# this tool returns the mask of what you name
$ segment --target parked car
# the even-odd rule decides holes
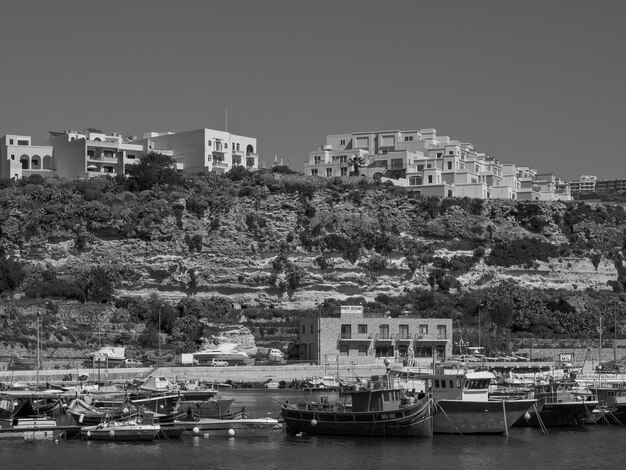
[[[218,359],[212,359],[210,363],[211,366],[216,367],[224,367],[229,365],[227,361],[225,361]]]
[[[122,367],[131,368],[139,368],[144,367],[143,363],[141,361],[134,359],[132,359],[128,358],[130,359],[125,359],[123,363],[122,362]]]

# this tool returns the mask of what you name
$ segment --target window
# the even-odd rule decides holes
[[[438,325],[437,328],[437,338],[440,339],[446,339],[447,334],[447,330],[446,325]]]
[[[326,175],[327,177],[331,177],[332,175],[332,170],[331,168],[327,168],[326,171]]]
[[[358,348],[358,355],[361,356],[367,356],[368,352],[368,347],[365,345],[359,345]]]
[[[210,139],[207,144],[210,148],[212,146],[212,142]]]
[[[368,330],[368,325],[366,324],[360,324],[357,326],[358,334],[367,334]]]
[[[376,357],[394,357],[394,350],[393,346],[377,346],[375,352]]]
[[[317,176],[318,174],[318,170],[316,169],[312,169],[311,172],[311,176]]]
[[[423,184],[423,180],[421,176],[417,176],[413,177],[410,177],[410,185],[413,186],[421,185]]]
[[[449,151],[448,154],[450,155],[454,155],[454,151]]]
[[[302,327],[302,334],[306,334],[306,325],[303,324]]]
[[[441,158],[443,154],[442,152],[438,152],[437,154],[437,158]]]
[[[418,357],[432,357],[432,347],[430,346],[418,346],[415,351],[415,356]]]
[[[390,339],[389,330],[389,325],[387,324],[381,324],[379,327],[379,338],[382,339]]]
[[[342,155],[340,156],[339,157],[339,162],[342,163],[347,163],[348,159],[347,155]]]
[[[349,346],[347,345],[340,345],[339,351],[339,355],[342,356],[348,356],[349,354]]]
[[[419,334],[428,334],[428,325],[419,325]]]
[[[422,163],[421,165],[417,165],[417,171],[422,171],[424,170],[424,166]]]
[[[433,179],[432,175],[428,175],[428,183],[431,184],[433,183]]]
[[[404,139],[405,142],[412,141],[414,140],[413,136],[405,136]]]
[[[228,148],[228,143],[224,143],[224,147],[225,149]]]
[[[409,325],[399,325],[399,338],[402,339],[408,339],[410,338],[409,331]]]
[[[394,169],[402,168],[404,167],[403,163],[403,159],[391,159],[391,168]]]
[[[347,168],[341,168],[341,176],[347,176]]]
[[[321,161],[321,156],[314,156],[314,163],[315,165],[319,165]]]
[[[316,325],[312,324],[310,326],[310,333],[313,334],[314,332],[315,326]]]
[[[15,160],[15,155],[13,154],[11,154],[11,160],[15,161],[13,160]]]
[[[341,139],[340,141],[340,145],[345,145],[345,139]]]
[[[349,324],[342,324],[340,328],[340,331],[341,339],[351,339],[351,325]]]
[[[126,156],[128,157],[126,158],[130,159],[134,159],[137,157],[134,155],[130,154]]]
[[[447,161],[447,166],[448,170],[451,170],[452,168],[452,163],[450,160],[448,163]]]
[[[13,141],[14,143],[13,139],[10,139],[9,142],[10,145],[13,145]]]

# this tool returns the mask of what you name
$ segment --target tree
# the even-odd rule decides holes
[[[140,159],[139,163],[126,166],[129,177],[128,184],[130,190],[142,191],[151,189],[157,185],[164,184],[179,185],[182,181],[182,176],[177,173],[175,161],[172,157],[154,152],[151,152]]]
[[[354,155],[350,158],[349,163],[353,166],[353,170],[352,174],[356,176],[360,176],[360,172],[359,169],[364,166],[365,166],[365,159],[361,156]]]

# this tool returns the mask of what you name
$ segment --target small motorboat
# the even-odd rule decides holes
[[[135,420],[128,420],[126,421],[110,421],[104,422],[96,426],[87,426],[82,428],[80,432],[82,439],[91,440],[124,441],[147,441],[154,440],[159,432],[161,427],[157,424],[143,424]]]
[[[182,420],[174,422],[175,426],[182,427],[185,435],[192,436],[217,437],[246,437],[267,436],[277,431],[282,431],[282,425],[277,419],[268,417],[258,418],[247,418],[228,419],[224,419],[202,418],[197,420],[185,421]]]

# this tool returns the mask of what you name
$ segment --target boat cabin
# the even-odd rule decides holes
[[[450,373],[425,375],[424,378],[428,380],[427,387],[435,399],[459,400],[472,401],[488,401],[488,393],[491,382],[495,377],[493,373],[489,372],[471,372],[465,373],[460,371],[455,374]]]

